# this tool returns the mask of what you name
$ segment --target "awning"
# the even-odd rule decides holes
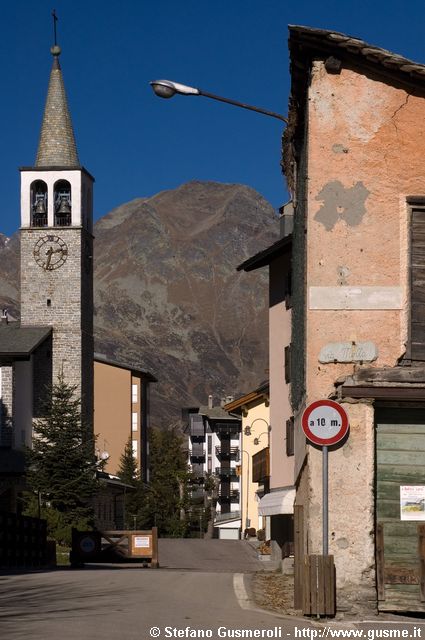
[[[258,513],[262,516],[267,516],[283,514],[293,514],[294,509],[293,508],[295,497],[295,488],[288,488],[283,490],[273,491],[263,496],[260,501],[258,507]]]

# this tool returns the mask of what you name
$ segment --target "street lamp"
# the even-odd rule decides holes
[[[235,106],[257,112],[280,120],[288,124],[288,119],[282,115],[268,110],[243,103],[227,98],[213,94],[209,92],[172,81],[163,79],[151,81],[150,84],[155,94],[159,97],[166,99],[170,98],[177,94],[183,95],[202,96],[206,97]]]

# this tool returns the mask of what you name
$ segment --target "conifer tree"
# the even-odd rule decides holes
[[[27,480],[32,490],[40,496],[43,507],[41,515],[47,518],[53,537],[60,538],[65,542],[69,541],[72,526],[87,528],[93,521],[93,509],[91,501],[98,488],[94,450],[95,439],[81,419],[81,400],[75,395],[76,387],[65,383],[63,374],[59,374],[57,383],[52,385],[47,394],[48,399],[44,404],[43,418],[35,421],[33,445],[27,452],[27,461],[28,465]]]

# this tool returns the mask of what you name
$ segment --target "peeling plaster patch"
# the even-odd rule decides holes
[[[340,538],[336,540],[336,545],[341,549],[343,549],[348,548],[349,544],[348,540],[345,538]]]
[[[324,126],[329,126],[334,132],[337,123],[344,123],[348,140],[359,140],[366,143],[374,137],[381,127],[388,123],[394,110],[393,105],[388,99],[388,94],[384,91],[380,82],[371,82],[348,70],[342,70],[341,75],[337,76],[327,73],[324,62],[317,61],[313,63],[312,76],[312,83],[310,91],[310,101],[313,117]]]
[[[314,200],[323,201],[322,205],[313,218],[323,225],[327,231],[331,231],[339,220],[343,221],[350,226],[356,226],[360,224],[366,212],[365,202],[370,192],[362,182],[358,182],[351,188],[345,187],[339,180],[326,183]]]
[[[344,153],[348,153],[349,149],[343,145],[341,144],[334,144],[332,147],[332,151],[335,153],[339,154]]]
[[[347,283],[347,277],[348,277],[350,273],[350,269],[346,266],[345,265],[341,265],[337,267],[338,280],[338,284],[342,285],[346,285]]]

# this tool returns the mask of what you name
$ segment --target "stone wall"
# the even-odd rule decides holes
[[[309,172],[306,225],[307,251],[306,278],[306,404],[334,393],[336,379],[352,374],[361,366],[395,366],[405,351],[407,335],[409,209],[406,198],[425,194],[425,176],[423,170],[425,135],[418,123],[424,121],[425,101],[417,95],[408,95],[406,90],[343,67],[340,74],[328,74],[322,62],[314,62],[309,90],[308,145]],[[372,406],[366,403],[344,405],[350,417],[350,435],[345,443],[329,452],[329,513],[330,553],[334,554],[337,573],[337,599],[339,608],[374,608],[376,603],[374,563],[374,415]],[[297,498],[308,507],[308,530],[309,554],[321,551],[321,452],[309,445],[307,462],[298,481],[304,489]],[[376,346],[377,358],[370,363],[343,361],[319,362],[319,354],[323,348],[336,343],[346,342],[355,346],[368,340]],[[302,462],[300,449],[299,469]]]
[[[93,408],[93,309],[92,255],[92,237],[85,229],[68,227],[50,229],[21,229],[21,326],[53,326],[52,357],[52,382],[56,382],[59,374],[63,373],[66,383],[76,386],[76,393],[82,397],[82,415],[91,428]],[[66,243],[67,251],[66,260],[62,266],[53,270],[46,270],[35,262],[34,249],[37,241],[50,235],[58,236]]]

